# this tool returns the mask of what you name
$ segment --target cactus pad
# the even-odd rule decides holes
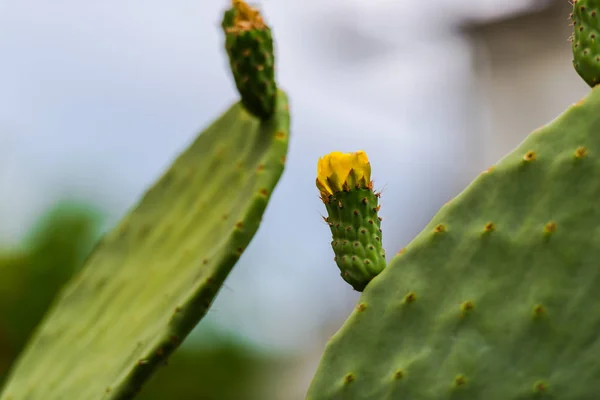
[[[145,195],[137,206],[110,232],[101,240],[88,259],[84,268],[63,290],[11,373],[8,383],[0,396],[0,400],[120,400],[132,398],[141,386],[190,332],[206,312],[219,289],[257,230],[269,199],[282,173],[288,146],[289,120],[286,95],[279,91],[278,108],[270,121],[262,122],[247,113],[239,103],[234,105],[202,133]]]
[[[443,207],[424,230],[366,287],[356,308],[340,330],[330,339],[307,396],[308,400],[409,399],[415,400],[468,399],[507,400],[544,399],[595,399],[600,391],[600,263],[600,206],[600,112],[600,88],[596,89],[549,124],[535,131],[495,166],[482,174],[458,196]]]
[[[276,106],[277,96],[277,88],[275,78],[275,65],[273,40],[271,30],[265,23],[258,10],[251,7],[242,0],[233,0],[233,7],[224,13],[222,25],[225,35],[225,46],[230,61],[230,65],[236,86],[241,96],[241,102],[248,111],[261,119],[268,119],[273,113]]]
[[[573,65],[580,76],[592,87],[600,82],[600,0],[573,0],[573,12],[571,15],[574,31],[572,39]]]

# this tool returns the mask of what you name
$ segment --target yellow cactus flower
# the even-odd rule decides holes
[[[328,201],[331,195],[343,191],[348,191],[353,188],[367,188],[372,189],[372,183],[370,179],[371,171],[371,167],[367,156],[364,150],[352,153],[333,152],[319,159],[317,169],[317,174],[316,185],[320,192],[321,198],[324,202]]]

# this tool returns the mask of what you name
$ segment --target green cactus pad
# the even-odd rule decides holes
[[[366,287],[355,310],[338,332],[330,339],[307,396],[309,400],[407,399],[416,400],[464,399],[507,400],[544,399],[596,399],[600,390],[600,225],[600,90],[596,88],[582,101],[572,106],[553,122],[535,131],[521,144],[494,167],[482,174],[463,192],[441,209],[425,229]]]
[[[592,87],[600,82],[600,0],[573,0],[573,12],[571,16],[574,28],[574,32],[572,40],[573,62],[574,67],[580,76],[584,79],[586,83]]]
[[[0,400],[120,400],[132,398],[141,386],[178,346],[204,315],[228,274],[249,244],[258,227],[270,197],[283,171],[288,146],[289,120],[286,95],[279,91],[278,110],[268,122],[261,122],[246,112],[238,102],[202,133],[145,195],[137,206],[95,248],[81,273],[74,278],[61,293],[11,374],[7,385],[0,396]]]
[[[234,7],[225,12],[222,24],[225,34],[225,46],[230,62],[230,66],[236,86],[241,96],[241,101],[248,111],[263,120],[270,118],[276,108],[277,94],[277,87],[275,79],[275,64],[273,39],[271,30],[263,21],[257,11],[250,8],[244,3],[241,7],[247,7],[254,12],[253,21],[242,21],[236,24],[235,17],[239,12]]]
[[[380,228],[381,221],[378,215],[378,195],[370,189],[353,189],[348,191],[343,191],[330,196],[326,205],[328,216],[325,220],[330,227],[333,239],[331,243],[335,254],[335,261],[340,269],[342,278],[358,291],[363,291],[366,285],[386,267],[385,253],[382,247],[382,232]]]

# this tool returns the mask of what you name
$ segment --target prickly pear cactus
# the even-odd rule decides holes
[[[571,15],[572,23],[574,27],[574,32],[572,37],[573,65],[580,76],[592,87],[600,82],[600,0],[573,0],[573,11]]]
[[[250,6],[243,0],[232,0],[233,7],[225,12],[222,23],[222,27],[225,33],[225,47],[229,56],[230,64],[236,86],[241,95],[241,102],[249,112],[261,119],[268,119],[273,113],[276,106],[277,96],[277,87],[275,79],[275,65],[273,40],[271,30],[266,24],[258,10]]]
[[[600,134],[600,88],[595,88],[588,96],[551,123],[534,132],[510,154],[480,176],[462,193],[442,208],[429,224],[365,289],[356,308],[344,325],[330,340],[307,396],[307,400],[410,399],[476,399],[499,400],[546,399],[596,399],[600,390],[600,312],[600,268],[598,264],[600,235]]]
[[[207,311],[218,290],[257,230],[270,197],[283,171],[288,146],[289,120],[286,95],[281,90],[278,94],[278,110],[268,122],[261,122],[247,113],[241,104],[235,104],[197,138],[145,195],[140,202],[113,231],[107,234],[92,253],[83,269],[62,292],[12,372],[0,400],[131,399],[156,368],[161,366]]]
[[[320,159],[318,164],[316,184],[320,192],[320,197],[326,207],[328,214],[324,219],[330,228],[332,235],[332,240],[331,244],[335,254],[334,259],[340,270],[342,278],[357,291],[362,291],[368,283],[386,267],[385,252],[382,247],[382,240],[381,219],[378,215],[379,208],[378,199],[380,194],[373,191],[373,183],[370,179],[371,171],[371,166],[367,156],[363,151],[345,154],[339,152],[333,152]]]

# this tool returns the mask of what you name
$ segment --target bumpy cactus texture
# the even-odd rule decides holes
[[[234,7],[226,11],[223,18],[222,25],[225,35],[225,46],[230,61],[230,65],[236,86],[241,96],[241,102],[248,111],[259,118],[264,120],[270,118],[276,108],[277,94],[277,87],[275,79],[275,65],[273,40],[271,29],[264,22],[259,12],[240,0],[234,0]]]
[[[218,290],[257,230],[268,201],[282,173],[288,146],[289,120],[286,94],[279,92],[277,113],[267,122],[261,122],[247,113],[239,103],[234,105],[200,135],[146,194],[141,201],[116,228],[102,239],[88,259],[84,268],[63,290],[12,372],[0,400],[67,400],[130,399],[205,314]]]
[[[386,267],[385,252],[382,247],[382,239],[381,220],[378,216],[379,207],[378,202],[380,194],[373,191],[373,183],[371,179],[371,165],[365,152],[361,151],[346,153],[335,151],[320,158],[317,164],[317,171],[316,186],[320,194],[320,198],[326,207],[329,216],[324,218],[332,233],[332,240],[331,244],[335,254],[334,258],[344,280],[352,286],[356,291],[362,291],[371,280]]]
[[[379,207],[377,194],[370,189],[354,189],[347,191],[343,191],[332,195],[325,204],[329,215],[325,220],[331,229],[333,239],[331,244],[335,254],[335,261],[340,269],[342,278],[357,291],[362,291],[368,283],[386,267],[385,252],[382,246],[382,233],[380,228],[381,222],[378,216]]]
[[[600,89],[596,88],[584,99],[549,124],[535,131],[499,163],[481,175],[463,192],[443,207],[424,230],[366,287],[356,308],[340,330],[330,339],[307,396],[308,400],[409,399],[465,399],[508,400],[541,399],[596,399],[600,390],[600,312],[600,246],[600,134]]]
[[[571,15],[574,31],[572,40],[573,64],[579,75],[592,87],[600,82],[600,0],[573,0],[573,12]]]

